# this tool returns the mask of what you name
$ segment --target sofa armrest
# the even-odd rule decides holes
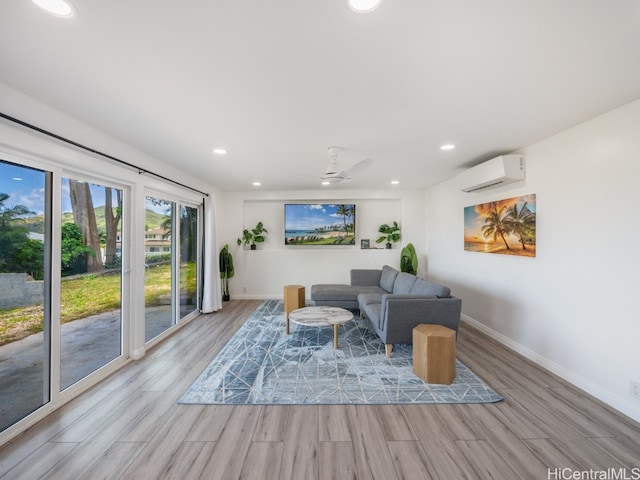
[[[400,343],[407,342],[411,337],[412,328],[420,324],[435,324],[447,327],[457,332],[461,313],[461,299],[455,297],[443,298],[428,296],[404,295],[383,295],[381,313],[381,329],[387,332],[385,343]]]
[[[420,314],[422,308],[429,308],[428,303],[424,303],[424,301],[431,300],[437,300],[436,296],[401,294],[385,294],[381,296],[381,326],[386,325],[387,312],[391,303],[391,315],[394,317],[409,315],[414,316]],[[409,301],[413,301],[411,304],[405,303]]]
[[[350,272],[350,281],[352,286],[378,286],[380,282],[381,270],[375,269],[352,269]]]

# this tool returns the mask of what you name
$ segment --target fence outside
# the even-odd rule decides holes
[[[4,273],[0,275],[0,309],[4,309],[42,304],[44,300],[44,282],[32,280],[26,273]]]

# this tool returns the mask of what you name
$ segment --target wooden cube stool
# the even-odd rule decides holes
[[[428,383],[443,384],[451,384],[455,376],[455,365],[456,353],[455,349],[456,337],[455,331],[441,325],[425,324],[420,324],[413,329],[413,373]]]
[[[284,307],[286,328],[285,329],[287,336],[289,333],[289,313],[292,311],[305,306],[305,287],[301,285],[288,285],[284,287]]]

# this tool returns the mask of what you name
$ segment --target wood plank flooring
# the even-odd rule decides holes
[[[640,478],[640,425],[537,366],[465,324],[461,325],[457,349],[458,357],[506,398],[495,404],[461,405],[307,406],[217,406],[177,405],[177,400],[258,305],[260,301],[230,301],[221,312],[201,316],[149,352],[142,360],[132,362],[0,449],[0,479],[227,479],[319,479],[535,479],[562,478],[556,469],[568,468],[565,474],[594,470],[626,471],[627,478]]]

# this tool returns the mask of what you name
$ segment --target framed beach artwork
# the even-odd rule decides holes
[[[284,204],[285,245],[318,246],[326,246],[355,245],[356,204],[307,204]]]
[[[467,251],[532,257],[536,256],[536,194],[527,195],[470,206],[464,208],[464,249]]]

